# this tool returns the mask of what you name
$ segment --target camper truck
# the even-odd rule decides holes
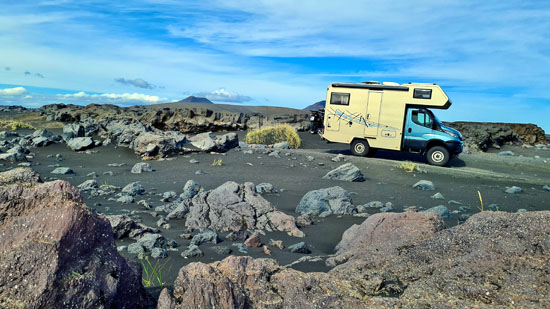
[[[326,141],[350,144],[351,152],[358,156],[366,156],[372,154],[378,149],[413,152],[425,154],[427,160],[431,165],[444,166],[453,156],[462,152],[463,144],[460,132],[444,125],[435,116],[430,109],[448,109],[451,105],[451,101],[439,85],[433,84],[410,83],[406,84],[370,82],[360,83],[333,83],[328,87],[325,110],[324,125],[322,136]]]

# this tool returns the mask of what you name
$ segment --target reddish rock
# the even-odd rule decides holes
[[[255,233],[247,239],[245,240],[244,244],[248,247],[254,248],[258,248],[261,247],[261,241],[259,235],[260,234]]]
[[[97,215],[83,204],[78,189],[64,181],[56,181],[42,184],[36,182],[36,177],[23,176],[30,173],[28,169],[17,172],[0,173],[0,179],[12,185],[0,187],[0,275],[0,307],[49,308],[66,308],[68,304],[75,308],[144,308],[150,304],[141,282],[141,267],[136,264],[130,264],[117,253],[110,224],[106,219]],[[16,183],[22,179],[29,180],[23,183]]]
[[[268,247],[264,245],[263,248],[264,254],[269,255],[271,255],[271,252]]]

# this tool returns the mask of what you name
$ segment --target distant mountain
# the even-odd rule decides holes
[[[215,104],[206,98],[200,97],[190,96],[176,103],[198,103]]]
[[[312,111],[316,111],[321,109],[325,107],[326,101],[324,100],[322,101],[320,101],[306,107],[304,110]]]

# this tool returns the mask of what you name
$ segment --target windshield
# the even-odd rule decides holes
[[[433,120],[436,125],[437,126],[441,127],[443,125],[441,121],[435,116],[431,110],[426,109],[426,110],[430,116],[431,116]]]

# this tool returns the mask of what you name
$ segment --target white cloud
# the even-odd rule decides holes
[[[0,95],[17,96],[25,94],[29,93],[28,92],[24,87],[13,87],[15,88],[10,88],[0,89]]]
[[[58,97],[69,100],[74,101],[84,101],[88,102],[93,101],[97,101],[97,103],[141,103],[152,104],[164,102],[168,101],[168,99],[162,97],[137,93],[129,93],[117,94],[113,93],[95,94],[88,94],[84,92],[78,92],[73,94],[57,95]]]
[[[224,88],[220,88],[218,89],[213,91],[208,93],[209,92],[202,92],[197,94],[198,96],[202,96],[212,101],[230,102],[237,103],[241,103],[248,102],[252,100],[250,97],[241,95],[235,92],[232,92],[228,91]]]

